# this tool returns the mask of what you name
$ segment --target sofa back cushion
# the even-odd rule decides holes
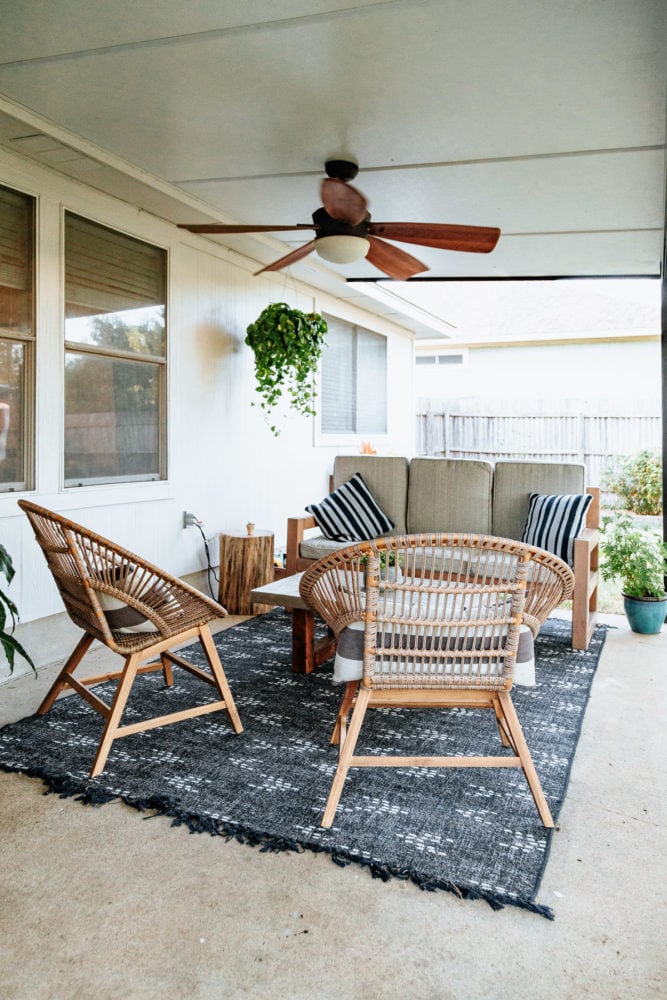
[[[492,533],[497,536],[520,540],[527,520],[531,493],[546,494],[583,494],[585,490],[585,468],[583,464],[518,461],[500,461],[495,464],[493,495]]]
[[[409,499],[408,506],[408,533],[457,531],[478,534],[490,534],[492,521],[492,492],[493,468],[490,463],[483,461],[458,459],[414,458],[410,465]]]
[[[336,456],[334,464],[334,489],[338,487],[349,480],[355,473],[360,473],[378,504],[395,526],[391,534],[405,534],[407,530],[407,513],[409,466],[406,457],[357,455],[358,456]]]

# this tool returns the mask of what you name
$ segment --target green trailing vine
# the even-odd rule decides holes
[[[19,619],[18,610],[15,604],[1,588],[0,591],[0,644],[4,650],[9,666],[10,674],[13,673],[15,656],[17,653],[25,659],[36,674],[36,669],[32,659],[20,643],[16,640],[12,634]],[[0,543],[0,571],[9,585],[15,574],[11,557],[5,548]],[[9,630],[7,627],[9,618]]]
[[[305,313],[282,302],[268,305],[262,312],[256,321],[248,326],[245,343],[254,351],[256,387],[262,398],[261,407],[267,416],[282,400],[284,393],[291,408],[304,415],[315,415],[314,402],[316,395],[314,379],[325,342],[327,323],[318,313]],[[280,432],[273,423],[270,428],[276,437]]]

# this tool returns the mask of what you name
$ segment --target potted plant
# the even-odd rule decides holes
[[[655,634],[659,632],[667,614],[667,598],[664,583],[667,566],[667,547],[655,531],[641,527],[627,513],[603,517],[602,530],[601,553],[603,559],[600,569],[601,577],[606,580],[620,578],[622,582],[625,612],[632,631],[644,634]]]
[[[4,650],[9,667],[9,673],[13,673],[16,652],[25,659],[36,674],[36,668],[31,658],[24,648],[12,634],[19,619],[17,606],[0,588],[0,644]],[[4,546],[0,543],[0,571],[9,585],[15,574],[11,558]],[[8,617],[11,625],[7,630]]]
[[[402,578],[402,570],[400,560],[400,554],[392,550],[387,550],[383,549],[377,553],[378,557],[380,573],[380,589],[384,588],[385,581],[394,582],[400,582]],[[368,556],[365,555],[360,558],[360,563],[364,568],[364,574],[363,585],[365,590],[366,584],[366,580],[368,560]]]
[[[314,379],[325,342],[324,338],[327,331],[326,321],[318,313],[305,313],[281,302],[267,305],[256,321],[248,326],[245,342],[254,352],[257,390],[263,398],[261,405],[267,416],[286,392],[291,407],[304,415],[315,415],[313,404],[316,395]],[[274,423],[270,428],[276,436],[280,433]]]

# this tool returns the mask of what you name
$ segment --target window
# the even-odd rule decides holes
[[[0,186],[0,491],[5,492],[32,488],[32,438],[34,395],[34,344],[35,336],[34,313],[34,229],[35,203],[33,198]]]
[[[326,339],[327,345],[322,355],[320,402],[322,434],[387,433],[387,342],[385,337],[341,321],[327,317],[328,331]]]
[[[468,358],[467,350],[465,353],[443,352],[432,354],[417,354],[415,360],[417,366],[434,366],[438,365],[459,366],[466,365]]]
[[[69,213],[65,216],[65,486],[126,481],[166,479],[166,251],[160,249]]]

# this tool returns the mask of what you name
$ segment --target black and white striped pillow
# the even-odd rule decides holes
[[[314,518],[325,537],[329,539],[344,542],[362,541],[375,538],[391,530],[394,525],[377,503],[361,475],[357,473],[318,504],[307,505],[306,509]]]
[[[584,525],[587,510],[592,500],[591,494],[568,495],[545,495],[531,493],[529,511],[522,538],[523,542],[546,550],[564,560],[570,567],[574,564],[574,541]]]

